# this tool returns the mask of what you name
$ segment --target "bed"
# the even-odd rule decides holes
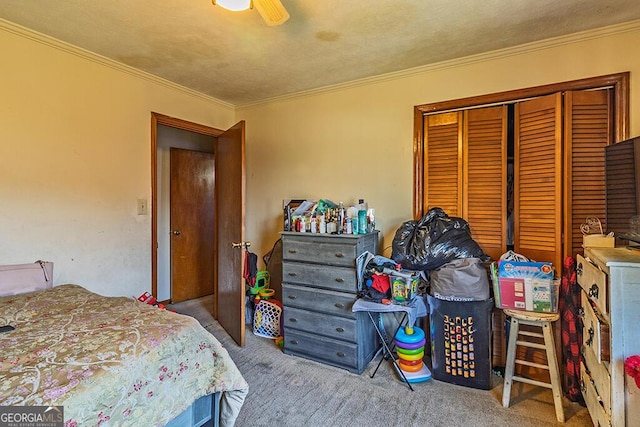
[[[0,334],[0,405],[64,406],[65,426],[184,426],[194,413],[210,408],[213,418],[208,425],[233,426],[249,387],[223,345],[193,318],[157,308],[126,297],[103,297],[76,285],[61,285],[43,290],[0,298],[0,325],[11,324],[16,330]],[[205,420],[197,420],[197,425],[202,425]]]

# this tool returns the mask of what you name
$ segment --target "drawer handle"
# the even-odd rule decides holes
[[[588,293],[590,297],[592,297],[596,299],[598,299],[599,291],[597,284],[593,284],[590,288]]]
[[[297,275],[297,273],[293,272],[289,272],[288,275],[292,277],[296,277]]]
[[[289,318],[290,322],[294,323],[298,321],[297,320],[296,318],[290,318],[290,320]]]
[[[295,295],[289,295],[288,298],[294,300],[298,297]]]
[[[296,340],[291,340],[290,343],[294,345],[297,345],[298,343],[298,341]]]
[[[296,254],[297,252],[296,250],[290,249],[287,251],[292,254]]]
[[[342,253],[337,253],[334,255],[338,258],[343,258],[344,256],[344,254]]]
[[[583,266],[581,261],[577,266],[576,268],[576,272],[578,276],[581,276],[583,271]]]
[[[579,317],[584,319],[585,313],[584,309],[583,307],[579,307],[577,310],[577,313]]]
[[[335,278],[335,281],[339,283],[343,283],[344,281],[344,279],[342,278]]]
[[[581,380],[580,383],[580,388],[583,394],[586,393],[586,388],[585,384],[583,380]]]
[[[594,330],[591,326],[588,330],[589,337],[588,338],[586,342],[587,347],[592,345],[595,331]]]
[[[338,352],[336,353],[338,357],[345,357],[345,353],[341,352]]]
[[[342,303],[335,303],[335,307],[340,308],[344,308],[344,304]]]
[[[337,326],[336,331],[341,333],[345,331],[344,330],[342,327],[338,327]]]

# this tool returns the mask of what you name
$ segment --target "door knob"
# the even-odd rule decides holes
[[[232,247],[235,248],[244,248],[246,249],[251,246],[251,242],[249,241],[245,241],[247,242],[242,242],[238,243],[232,242]]]
[[[171,230],[169,234],[172,234],[178,236],[182,233],[178,230],[173,230],[172,232]]]

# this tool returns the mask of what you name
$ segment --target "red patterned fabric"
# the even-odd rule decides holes
[[[572,257],[565,257],[558,307],[560,314],[561,328],[562,353],[564,366],[563,387],[565,395],[570,401],[577,402],[584,402],[580,387],[580,362],[581,358],[580,349],[582,341],[582,321],[579,315],[580,301],[580,287],[577,283],[575,265],[575,259]]]

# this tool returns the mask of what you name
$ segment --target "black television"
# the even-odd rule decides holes
[[[639,217],[640,209],[639,203],[640,199],[640,136],[605,147],[605,173],[606,195],[606,218],[607,232],[613,232],[617,239],[640,244],[640,221]]]

